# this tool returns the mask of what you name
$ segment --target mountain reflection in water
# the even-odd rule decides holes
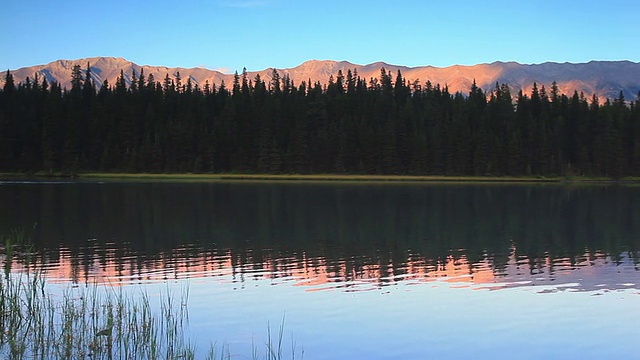
[[[16,258],[11,265],[13,271],[23,272],[44,269],[44,274],[51,282],[106,283],[113,285],[124,285],[171,280],[192,279],[208,277],[235,284],[240,288],[253,281],[270,280],[271,285],[286,284],[307,287],[307,291],[333,290],[348,291],[364,291],[380,289],[402,282],[409,285],[444,282],[460,287],[469,287],[494,290],[520,286],[553,285],[553,291],[546,288],[543,292],[564,290],[583,291],[607,291],[619,289],[640,289],[637,279],[639,269],[636,258],[632,258],[629,253],[620,255],[616,259],[604,254],[584,254],[573,259],[565,258],[555,259],[545,258],[532,261],[525,257],[516,258],[515,249],[507,264],[498,269],[488,257],[471,264],[465,255],[439,260],[424,259],[411,255],[401,263],[381,263],[379,259],[344,259],[308,258],[304,256],[264,256],[259,263],[248,254],[235,255],[230,251],[221,254],[202,250],[188,254],[196,249],[178,249],[174,252],[160,255],[154,260],[139,261],[135,255],[119,257],[115,249],[101,249],[102,258],[83,254],[79,258],[64,248],[54,260],[42,258],[28,265]]]
[[[456,286],[491,289],[519,286],[545,285],[541,291],[608,291],[618,289],[638,289],[638,249],[640,235],[640,187],[608,186],[397,184],[357,183],[253,183],[247,182],[193,183],[14,183],[0,184],[0,226],[5,230],[17,227],[27,228],[38,253],[28,266],[19,256],[11,260],[11,271],[21,271],[27,267],[44,266],[48,279],[62,282],[127,284],[178,279],[209,277],[243,287],[255,280],[269,280],[272,285],[285,284],[301,286],[308,290],[367,291],[401,283],[438,285],[441,281]]]

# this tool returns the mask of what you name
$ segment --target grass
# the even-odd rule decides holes
[[[357,175],[335,174],[240,174],[233,173],[227,174],[161,173],[79,173],[72,178],[98,180],[128,180],[179,181],[201,181],[199,182],[240,180],[251,181],[340,181],[361,182],[365,181],[378,182],[463,182],[476,183],[481,182],[502,183],[640,183],[640,177],[627,177],[616,180],[606,177],[584,176],[542,176],[538,175],[522,176],[465,176],[443,175]],[[15,173],[0,173],[0,178],[46,178],[57,177],[70,178],[68,174],[57,173],[53,174],[48,173],[19,174]]]
[[[14,230],[6,235],[0,234],[0,250],[2,250],[1,255],[3,253],[5,258],[4,265],[5,276],[9,276],[11,272],[11,267],[15,256],[27,267],[32,263],[33,246],[26,235],[27,231],[26,229],[21,229],[19,230]]]
[[[68,288],[58,296],[47,292],[44,279],[37,274],[4,276],[0,284],[0,358],[16,359],[195,359],[195,345],[184,339],[188,316],[185,306],[187,294],[183,293],[177,303],[174,295],[167,293],[159,301],[159,312],[152,304],[149,296],[144,293],[135,298],[115,290],[99,291],[97,286],[85,288]]]
[[[188,287],[183,288],[179,295],[169,291],[152,300],[142,289],[138,295],[123,292],[123,287],[115,287],[92,285],[85,287],[71,287],[50,293],[42,272],[37,270],[24,273],[12,273],[10,265],[15,257],[23,259],[29,256],[19,244],[24,239],[16,235],[0,236],[4,243],[4,249],[0,254],[5,260],[5,273],[0,282],[0,358],[5,359],[166,359],[196,359],[196,345],[187,338],[189,319],[187,305],[189,294]],[[253,346],[252,359],[279,360],[283,358],[283,346],[284,317],[277,338],[273,339],[269,325],[265,352],[261,358],[257,346]],[[219,349],[213,342],[204,356],[209,360],[229,360],[234,356],[226,344]],[[295,346],[292,345],[291,355],[295,360]]]
[[[553,176],[549,177],[539,176],[445,176],[391,175],[352,175],[330,174],[282,174],[278,175],[268,174],[157,174],[135,173],[88,173],[77,176],[81,179],[123,180],[173,180],[196,181],[241,180],[257,181],[261,180],[270,181],[361,181],[388,182],[510,182],[533,183],[566,182],[613,182],[614,180],[602,177],[568,176]],[[640,182],[640,178],[625,178],[615,182]]]

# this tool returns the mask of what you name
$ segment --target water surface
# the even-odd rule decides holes
[[[0,182],[0,230],[25,229],[38,249],[37,263],[46,268],[47,281],[58,284],[107,284],[158,290],[189,286],[190,327],[204,350],[211,340],[231,345],[232,353],[250,357],[250,344],[263,345],[268,322],[276,328],[284,318],[288,350],[293,344],[307,359],[472,357],[476,358],[605,357],[634,358],[640,313],[638,247],[640,240],[640,187],[608,186],[449,184],[231,182],[198,183],[168,182]],[[11,262],[11,271],[18,272],[29,266],[19,259]]]

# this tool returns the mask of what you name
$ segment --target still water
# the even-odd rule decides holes
[[[284,322],[285,359],[294,347],[298,359],[303,350],[305,359],[554,358],[639,358],[637,343],[640,331],[640,186],[607,186],[372,183],[162,182],[38,182],[0,181],[0,232],[25,228],[36,248],[50,284],[80,286],[96,283],[146,289],[152,293],[188,287],[191,337],[204,352],[211,342],[228,345],[235,359],[251,358],[251,346],[264,344],[268,326],[274,331]],[[23,270],[18,261],[10,267],[15,273]]]

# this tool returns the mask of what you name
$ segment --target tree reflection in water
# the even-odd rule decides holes
[[[607,288],[637,286],[632,279],[637,276],[640,223],[640,188],[620,186],[507,185],[469,184],[288,183],[242,182],[190,183],[147,182],[129,183],[72,183],[11,183],[0,186],[0,225],[6,230],[17,227],[34,228],[32,236],[39,254],[37,264],[45,266],[48,276],[62,281],[128,283],[180,278],[213,277],[241,284],[254,279],[272,279],[274,283],[289,282],[314,290],[335,289],[354,291],[373,289],[401,282],[408,284],[439,281],[455,282],[457,286],[483,286],[493,288],[561,283],[578,284],[567,288],[582,290],[597,290],[605,283]],[[12,269],[17,270],[26,265],[16,258]]]

